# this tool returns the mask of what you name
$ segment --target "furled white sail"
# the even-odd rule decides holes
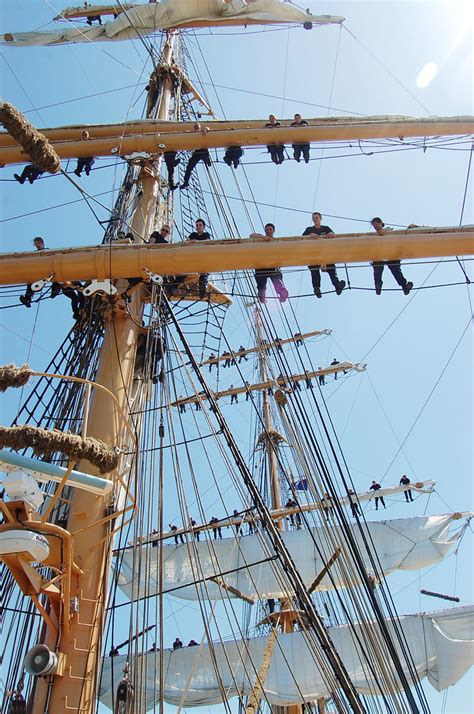
[[[174,706],[182,703],[186,707],[215,704],[222,701],[222,689],[228,698],[250,694],[268,639],[263,638],[233,641],[213,645],[215,660],[208,645],[164,652],[164,682],[163,699]],[[434,689],[440,691],[456,683],[474,663],[474,605],[453,609],[400,617],[400,625],[407,642],[413,665],[420,679],[427,676]],[[306,701],[310,702],[331,695],[316,664],[310,641],[304,632],[297,631],[292,633],[280,633],[264,683],[265,698],[273,705],[289,705]],[[354,624],[355,635],[348,625],[328,628],[328,633],[342,659],[349,676],[358,692],[362,694],[390,693],[394,682],[398,681],[394,671],[389,683],[374,679],[354,636],[364,643],[364,631],[367,627],[378,634],[379,626],[373,622]],[[137,676],[145,684],[143,699],[147,711],[160,699],[158,653],[149,653],[137,658],[137,666],[146,670]],[[126,657],[119,656],[104,659],[100,695],[101,702],[112,708],[113,693],[121,679]],[[391,621],[387,620],[387,626],[403,663],[405,661]],[[412,682],[409,670],[405,664],[405,675]]]
[[[222,588],[208,578],[216,577],[252,600],[281,597],[285,594],[278,569],[268,557],[274,555],[265,545],[266,539],[258,534],[218,540],[203,540],[186,544],[164,546],[162,583],[164,592],[172,591],[175,596],[191,600],[218,598]],[[458,533],[450,537],[449,528],[453,521],[452,514],[438,516],[416,517],[368,523],[364,530],[369,542],[373,542],[378,556],[381,568],[385,574],[398,570],[411,570],[425,568],[441,561],[458,538]],[[332,539],[327,541],[327,529],[319,527],[283,532],[282,537],[305,584],[309,587],[323,568],[325,563],[333,555],[335,547],[346,543],[347,537],[338,526],[330,527]],[[139,559],[128,549],[122,555],[119,585],[131,600],[159,592],[158,549],[149,545]],[[330,576],[326,575],[318,586],[319,591],[347,585],[338,568],[333,566]],[[362,552],[367,570],[371,573],[371,565],[358,528],[352,525],[352,534]],[[355,573],[350,586],[358,585]],[[198,586],[190,584],[201,580]],[[230,591],[225,596],[233,596]]]
[[[5,33],[1,43],[14,46],[57,45],[82,42],[113,41],[136,39],[156,31],[172,28],[227,24],[234,22],[259,24],[278,23],[301,23],[326,24],[341,23],[344,18],[331,16],[314,16],[289,3],[278,0],[161,0],[161,2],[139,5],[119,14],[116,19],[91,27],[69,25],[62,30],[39,32]]]

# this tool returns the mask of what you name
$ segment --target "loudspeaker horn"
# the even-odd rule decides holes
[[[35,646],[28,651],[25,657],[24,666],[26,671],[31,675],[38,676],[52,674],[56,671],[58,664],[58,656],[45,645],[40,644]]]

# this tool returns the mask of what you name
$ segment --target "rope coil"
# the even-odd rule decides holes
[[[19,367],[13,364],[8,364],[0,367],[0,392],[5,392],[10,387],[17,388],[22,387],[27,384],[33,372],[27,363]]]
[[[44,172],[55,173],[59,171],[61,167],[60,159],[47,138],[30,123],[19,110],[9,103],[4,102],[0,104],[0,121],[9,134],[19,143],[35,165]]]
[[[37,456],[49,455],[58,452],[66,454],[76,461],[84,458],[99,469],[100,473],[107,473],[117,468],[119,455],[102,441],[91,437],[84,438],[79,435],[68,432],[62,432],[58,430],[49,430],[29,425],[19,425],[11,427],[0,427],[0,448],[9,447],[16,451],[30,447]]]

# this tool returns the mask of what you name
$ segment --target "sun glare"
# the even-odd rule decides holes
[[[426,89],[435,77],[437,73],[438,69],[438,65],[434,62],[427,62],[421,70],[418,75],[416,81],[416,86],[421,89]]]

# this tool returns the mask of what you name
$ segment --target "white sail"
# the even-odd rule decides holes
[[[209,25],[229,24],[233,21],[243,24],[247,21],[254,24],[263,23],[301,23],[326,24],[341,23],[344,18],[331,16],[314,16],[291,4],[277,0],[163,0],[158,3],[138,5],[122,13],[115,19],[93,27],[75,27],[70,23],[62,30],[39,32],[9,33],[4,34],[1,44],[8,44],[13,46],[56,45],[85,42],[130,40],[161,30],[173,28]]]
[[[215,658],[214,662],[208,645],[164,652],[164,700],[172,705],[199,706],[222,702],[221,690],[225,690],[226,698],[250,694],[269,637],[213,644]],[[440,691],[456,683],[474,663],[474,605],[460,608],[400,617],[399,622],[410,651],[412,663],[419,677],[427,677],[434,688]],[[280,633],[264,683],[265,698],[273,705],[290,705],[304,701],[311,702],[330,694],[316,663],[307,634],[298,631],[291,633]],[[376,681],[366,663],[349,625],[328,628],[328,633],[341,657],[350,678],[359,694],[391,693],[393,682],[398,681],[394,671],[388,684],[378,677]],[[137,658],[137,667],[146,669],[137,679],[146,683],[142,698],[148,711],[160,699],[159,682],[159,668],[156,664],[159,653],[148,653]],[[102,702],[111,708],[113,693],[121,679],[126,657],[118,656],[104,659],[100,696]],[[373,622],[354,624],[355,632],[364,643],[364,631],[367,627],[378,632],[379,626]],[[392,620],[385,620],[402,661],[407,660],[402,655]],[[404,668],[408,680],[413,681],[405,663]],[[218,677],[215,670],[215,661],[219,667]]]
[[[220,597],[221,587],[209,579],[215,577],[252,600],[283,597],[282,582],[274,563],[267,558],[273,554],[265,545],[265,538],[256,534],[219,540],[203,540],[180,545],[165,545],[163,559],[163,590],[183,599],[194,600]],[[416,570],[438,563],[445,557],[459,535],[449,536],[449,528],[453,521],[452,515],[435,516],[416,517],[368,523],[364,530],[375,545],[381,568],[386,575],[396,570]],[[310,586],[334,552],[335,546],[344,544],[348,538],[338,526],[330,526],[331,538],[328,543],[327,529],[319,527],[283,532],[282,537],[306,586]],[[134,599],[159,592],[159,572],[158,549],[149,544],[146,556],[142,553],[140,570],[132,550],[126,550],[122,555],[119,585],[129,598]],[[318,586],[318,591],[347,586],[347,579],[342,580],[339,569],[333,566],[330,578],[327,574]],[[371,564],[358,528],[352,524],[352,534],[364,558],[366,568],[371,574]],[[355,571],[351,586],[359,583]],[[202,581],[201,586],[192,585],[196,581]],[[234,597],[230,591],[225,596]]]

